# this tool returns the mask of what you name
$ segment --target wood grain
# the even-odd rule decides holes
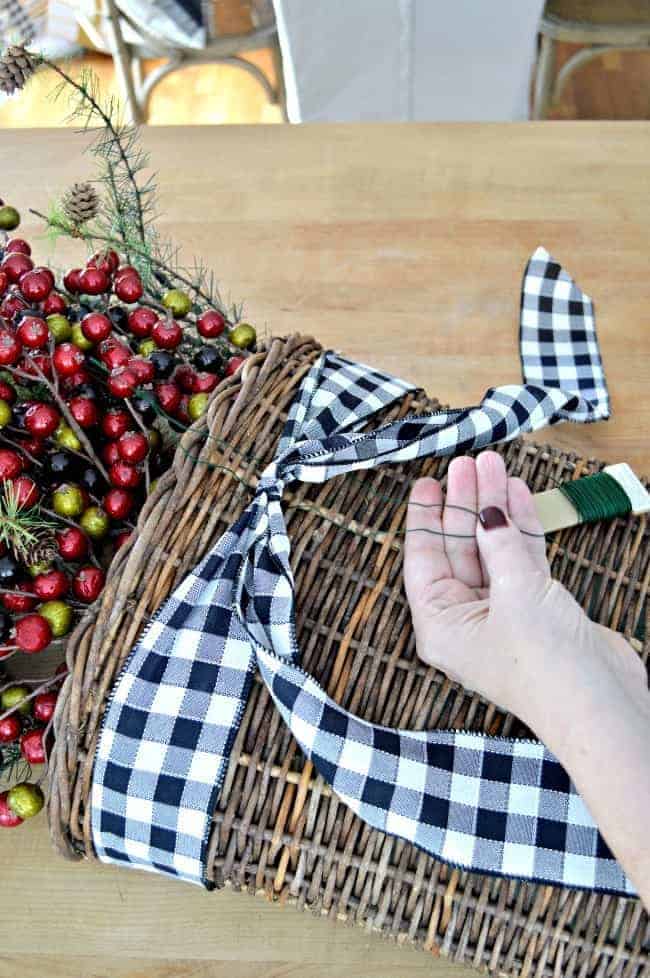
[[[199,253],[216,271],[232,299],[246,301],[246,316],[263,333],[307,332],[357,358],[414,380],[456,407],[476,403],[488,386],[519,380],[517,329],[520,275],[528,255],[542,242],[593,298],[614,413],[611,422],[585,426],[564,425],[542,435],[554,444],[609,461],[628,460],[639,472],[650,475],[650,357],[648,256],[650,243],[649,123],[545,123],[517,125],[364,126],[149,129],[145,138],[161,177],[161,230],[172,235],[187,254]],[[244,978],[300,975],[304,978],[387,978],[460,973],[453,963],[379,941],[364,932],[281,911],[247,895],[211,894],[142,874],[67,865],[51,855],[43,820],[0,835],[0,856],[5,897],[1,917],[0,975],[53,976]],[[1,195],[26,213],[29,205],[44,210],[50,197],[91,173],[82,138],[61,130],[0,132]],[[57,246],[55,260],[62,266],[81,257],[73,242]],[[22,232],[33,239],[39,225],[26,219]],[[34,249],[40,258],[48,257],[44,240]]]

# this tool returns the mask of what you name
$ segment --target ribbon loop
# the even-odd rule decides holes
[[[543,249],[538,249],[527,266],[522,292],[520,338],[524,384],[490,388],[478,406],[409,416],[370,429],[373,417],[414,389],[412,385],[327,350],[304,378],[290,410],[273,462],[263,471],[253,499],[242,515],[163,605],[129,657],[108,705],[96,755],[91,798],[93,839],[99,858],[205,882],[206,844],[214,811],[256,667],[300,746],[335,792],[371,826],[404,838],[433,855],[467,869],[626,894],[633,891],[567,776],[542,744],[458,731],[405,731],[388,729],[349,715],[300,668],[295,625],[295,595],[289,543],[281,503],[284,486],[292,481],[321,482],[345,472],[423,457],[472,451],[563,420],[592,421],[609,416],[609,400],[596,339],[592,303]]]

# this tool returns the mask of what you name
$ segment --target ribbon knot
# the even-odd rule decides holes
[[[471,451],[562,420],[589,422],[609,417],[609,400],[597,343],[591,301],[541,247],[527,264],[522,290],[520,340],[524,384],[490,388],[478,406],[409,416],[368,429],[369,421],[414,388],[411,384],[326,350],[301,382],[272,461],[263,472],[251,503],[159,610],[129,657],[107,707],[96,755],[91,796],[92,837],[100,859],[170,874],[206,885],[206,853],[211,821],[247,701],[255,668],[304,753],[343,802],[373,827],[408,840],[428,853],[466,869],[624,894],[633,892],[564,770],[542,744],[455,730],[411,731],[379,727],[344,711],[299,665],[290,548],[281,503],[284,486],[292,481],[321,482],[346,472],[427,456]]]

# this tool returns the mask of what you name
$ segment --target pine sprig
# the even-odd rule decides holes
[[[23,781],[29,780],[32,772],[31,767],[23,756],[17,743],[14,743],[3,746],[0,752],[0,787],[4,788]]]
[[[6,481],[0,494],[0,542],[10,549],[17,559],[30,563],[30,556],[36,547],[40,545],[45,537],[49,536],[55,525],[42,518],[38,505],[27,508],[21,505],[18,492],[10,482]]]

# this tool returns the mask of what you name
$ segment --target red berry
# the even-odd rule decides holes
[[[139,275],[125,275],[116,280],[115,285],[115,292],[119,299],[128,304],[136,302],[143,296],[143,287]]]
[[[50,284],[50,291],[54,289],[55,283],[55,278],[53,273],[49,267],[45,266],[38,266],[34,268],[34,271],[39,273],[47,278]]]
[[[75,596],[81,601],[87,603],[91,603],[98,597],[102,590],[104,585],[104,574],[100,569],[90,565],[81,568],[74,577],[72,583],[72,589]]]
[[[170,381],[165,381],[155,384],[155,392],[159,403],[163,411],[167,414],[174,415],[178,409],[181,401],[181,392],[179,387],[174,383]]]
[[[41,302],[49,295],[52,289],[52,284],[49,277],[39,270],[34,269],[23,274],[20,279],[19,286],[24,297],[31,302]]]
[[[81,278],[82,270],[79,268],[73,268],[68,271],[64,277],[63,282],[65,288],[69,293],[76,294],[81,292]]]
[[[46,751],[43,736],[44,730],[40,728],[36,728],[28,731],[23,734],[20,740],[20,749],[23,756],[28,763],[33,764],[41,764],[45,762],[46,758]]]
[[[45,438],[49,437],[56,431],[61,419],[59,412],[52,405],[43,403],[35,405],[29,408],[25,415],[25,426],[32,435],[38,438]]]
[[[34,718],[39,722],[47,724],[53,716],[57,700],[57,693],[53,691],[45,691],[34,698],[32,711]]]
[[[181,364],[174,373],[174,380],[179,386],[184,393],[189,393],[193,392],[195,383],[196,373],[190,365],[186,364]]]
[[[134,266],[130,265],[123,265],[115,274],[114,278],[115,284],[123,278],[132,276],[139,277],[139,272]]]
[[[109,442],[102,447],[101,452],[102,459],[109,467],[120,460],[119,450],[116,442]]]
[[[21,276],[27,272],[32,270],[34,266],[32,260],[27,255],[17,252],[7,256],[0,267],[6,274],[10,282],[14,283],[18,282]]]
[[[9,806],[7,801],[8,795],[8,791],[5,791],[0,794],[0,827],[11,828],[22,824],[23,819],[16,815]]]
[[[109,477],[113,486],[122,489],[135,489],[140,482],[141,476],[138,469],[124,461],[120,460],[111,465],[109,471]],[[110,511],[108,515],[113,515]]]
[[[70,375],[63,378],[63,385],[66,392],[72,392],[78,387],[91,381],[91,375],[84,366]]]
[[[132,508],[134,500],[132,494],[121,488],[112,488],[105,496],[103,502],[104,508],[110,517],[116,520],[121,520],[127,517]]]
[[[47,344],[49,337],[49,330],[45,321],[39,317],[31,316],[26,316],[21,321],[16,334],[23,345],[31,349],[39,349],[43,347]]]
[[[125,367],[132,357],[132,352],[129,348],[113,339],[103,341],[99,349],[100,359],[111,371],[121,367]]]
[[[22,472],[24,465],[24,461],[21,455],[10,449],[0,448],[0,481],[3,482],[8,479],[14,479]]]
[[[42,307],[44,315],[57,314],[63,314],[67,308],[67,304],[64,298],[60,293],[52,292],[45,300]]]
[[[25,616],[17,621],[15,631],[15,643],[25,653],[32,654],[41,652],[49,645],[52,639],[52,632],[49,622],[41,615],[34,613]]]
[[[109,410],[103,417],[101,425],[102,433],[107,437],[115,440],[131,428],[132,421],[131,417],[127,411],[121,410]]]
[[[205,338],[214,338],[220,335],[224,330],[226,326],[226,321],[222,314],[214,310],[210,310],[202,314],[198,319],[196,324],[198,332]]]
[[[239,356],[234,356],[228,360],[226,367],[226,375],[230,376],[234,375],[239,368],[245,361],[246,358]]]
[[[151,336],[159,348],[166,349],[174,349],[181,343],[183,332],[179,324],[173,319],[167,320],[160,320],[152,327]]]
[[[21,722],[15,714],[12,714],[0,721],[0,743],[9,743],[17,739],[21,731]]]
[[[63,571],[54,569],[41,574],[37,575],[33,582],[33,589],[36,596],[42,601],[58,600],[66,594],[69,586],[67,577]]]
[[[117,534],[117,535],[114,539],[114,547],[116,551],[130,540],[131,536],[131,531],[125,530]]]
[[[94,401],[88,397],[79,396],[71,399],[69,403],[70,410],[76,422],[83,428],[89,428],[98,423],[99,416],[97,407]]]
[[[66,342],[59,345],[55,350],[52,358],[53,364],[57,372],[63,377],[70,376],[84,366],[85,362],[85,357],[83,352],[78,347],[71,343]]]
[[[31,247],[26,240],[18,238],[10,238],[5,245],[5,253],[21,253],[28,256],[31,256]]]
[[[7,275],[4,271],[0,271],[0,296],[4,296],[9,286],[9,279]]]
[[[159,318],[153,309],[146,307],[140,307],[129,313],[128,320],[130,330],[137,338],[147,338],[150,334],[152,328]]]
[[[86,268],[89,269],[97,269],[105,273],[109,278],[112,277],[113,271],[111,264],[105,257],[97,254],[87,261]]]
[[[7,330],[0,330],[0,366],[14,365],[19,359],[22,352],[22,346],[16,336]]]
[[[148,453],[149,447],[148,441],[144,434],[140,432],[129,432],[120,437],[118,444],[118,449],[121,457],[124,461],[134,465],[144,460]]]
[[[52,377],[52,363],[50,358],[47,354],[41,353],[30,353],[29,356],[26,356],[23,362],[23,370],[32,376],[39,377],[39,371],[47,377]]]
[[[71,561],[78,561],[84,558],[88,552],[88,539],[84,533],[79,529],[75,527],[68,527],[56,533],[56,539],[60,555],[64,560]]]
[[[95,253],[87,263],[87,267],[105,267],[111,275],[117,271],[119,264],[119,257],[117,253],[111,249]]]
[[[3,594],[1,597],[2,604],[8,611],[19,614],[24,614],[34,609],[38,602],[34,596],[33,584],[30,580],[14,585],[14,589],[24,593],[20,594]]]
[[[46,453],[46,440],[35,437],[21,439],[20,446],[23,450],[38,459]]]
[[[28,307],[23,297],[14,293],[9,293],[0,306],[0,313],[4,319],[12,320],[19,311],[23,311]]]
[[[195,375],[192,391],[194,393],[209,393],[219,384],[219,377],[215,374],[204,372],[200,372]]]
[[[84,335],[90,342],[97,343],[105,340],[111,335],[112,329],[112,324],[109,318],[105,314],[94,312],[85,316],[81,321],[81,328]]]
[[[16,399],[16,390],[11,384],[4,380],[0,380],[0,398],[10,404],[14,403]]]
[[[176,417],[185,424],[189,424],[191,420],[188,409],[190,394],[182,394],[179,405],[176,413]]]
[[[137,357],[132,357],[128,362],[129,369],[135,371],[139,384],[149,383],[153,380],[155,373],[154,365],[148,360]]]
[[[114,371],[109,377],[107,382],[107,386],[110,392],[114,397],[123,398],[131,397],[136,391],[138,384],[138,380],[136,374],[129,368],[123,367]]]
[[[109,289],[110,281],[108,274],[102,270],[94,268],[87,268],[80,273],[79,279],[80,291],[85,294],[90,295],[99,295],[104,293]]]
[[[35,482],[29,476],[22,475],[10,480],[17,501],[17,505],[21,508],[30,508],[34,506],[40,498],[40,492]]]

